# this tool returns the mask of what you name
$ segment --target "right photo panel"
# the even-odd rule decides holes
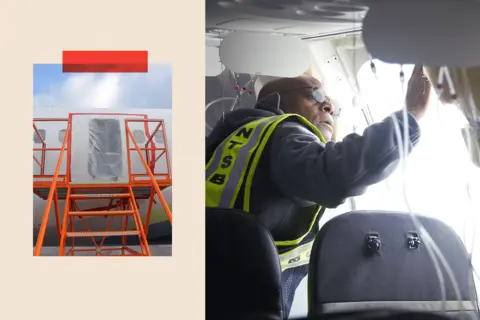
[[[477,291],[480,260],[479,238],[476,226],[480,221],[480,51],[470,28],[477,22],[473,13],[480,13],[479,3],[442,1],[321,1],[272,0],[216,1],[206,0],[205,142],[206,264],[206,319],[462,319],[480,319]],[[447,28],[441,18],[427,17],[423,13],[435,9],[441,17],[459,22]],[[460,39],[446,39],[449,28],[465,36]],[[447,44],[452,40],[464,49],[460,54]]]

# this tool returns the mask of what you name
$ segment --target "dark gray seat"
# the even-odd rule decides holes
[[[229,209],[206,208],[206,320],[257,319],[264,319],[279,320],[283,319],[283,310],[281,290],[281,269],[277,251],[272,238],[267,230],[252,216],[241,211]]]
[[[309,309],[309,316],[322,316],[339,312],[360,312],[374,309],[415,311],[426,311],[432,314],[445,311],[453,319],[479,319],[476,303],[477,298],[472,286],[474,282],[469,256],[461,240],[452,228],[441,221],[430,217],[416,215],[422,226],[428,233],[449,264],[458,285],[458,290],[462,301],[458,303],[458,297],[445,267],[439,266],[443,274],[445,289],[445,303],[441,291],[441,283],[436,272],[436,267],[426,247],[427,240],[423,238],[421,232],[414,223],[409,213],[385,211],[354,211],[339,215],[326,223],[321,229],[314,242],[310,257],[308,285]]]

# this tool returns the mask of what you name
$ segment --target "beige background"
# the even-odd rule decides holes
[[[0,266],[0,319],[10,320],[37,319],[176,319],[204,319],[204,147],[204,26],[204,1],[131,1],[91,0],[23,1],[0,0],[0,104],[3,116],[0,132],[2,143],[0,170],[1,227],[0,236],[1,249]],[[32,257],[32,146],[31,141],[33,97],[32,77],[33,63],[61,63],[62,50],[148,50],[150,62],[171,62],[173,70],[173,138],[172,153],[174,224],[173,237],[173,257],[124,258]]]

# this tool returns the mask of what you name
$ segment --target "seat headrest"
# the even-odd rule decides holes
[[[448,308],[449,316],[455,318],[464,308],[472,318],[477,319],[476,294],[473,290],[474,280],[468,253],[460,238],[452,228],[440,220],[431,217],[415,214],[421,226],[413,222],[411,213],[375,210],[348,212],[335,217],[324,224],[314,242],[310,257],[308,285],[309,295],[309,314],[313,316],[346,311],[367,311],[374,308],[397,309],[412,311],[441,311],[443,298],[453,306]],[[457,289],[453,286],[445,267],[441,264],[437,267],[431,257],[427,248],[427,239],[421,231],[427,232],[447,261],[457,284],[461,302],[458,303]],[[444,283],[438,278],[437,269],[443,274]],[[441,295],[443,285],[445,296]]]
[[[279,259],[274,242],[268,231],[251,215],[238,210],[230,209],[207,208],[206,213],[206,310],[207,320],[218,319],[264,318],[281,320],[283,316],[283,311],[281,291],[281,271]]]

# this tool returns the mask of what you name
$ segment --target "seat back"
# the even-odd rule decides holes
[[[283,311],[281,291],[281,269],[278,254],[272,238],[269,232],[251,215],[238,210],[230,209],[206,208],[206,320],[245,319],[265,319],[278,320],[283,319]]]
[[[310,256],[309,275],[309,315],[316,316],[339,312],[367,311],[373,309],[439,312],[447,311],[452,318],[479,319],[478,314],[477,297],[474,285],[474,279],[469,256],[461,240],[452,228],[439,220],[429,217],[416,215],[422,226],[427,232],[447,261],[458,286],[458,292],[453,286],[446,268],[440,263],[438,268],[432,259],[426,246],[427,241],[412,219],[409,213],[381,211],[354,211],[339,215],[326,223],[321,229],[314,242]],[[440,271],[444,280],[440,280],[436,270]]]

